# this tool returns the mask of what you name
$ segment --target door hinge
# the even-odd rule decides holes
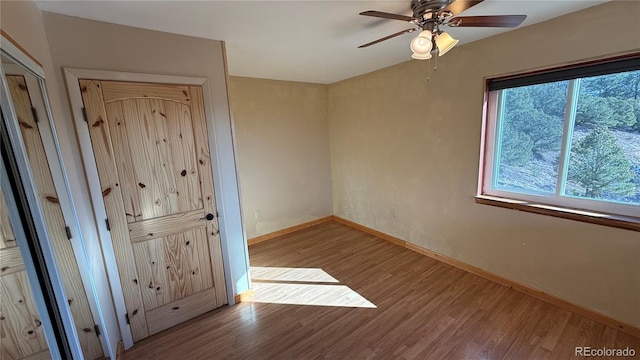
[[[94,327],[96,335],[97,336],[99,337],[101,334],[99,326],[96,324],[95,323]]]
[[[130,325],[130,321],[129,314],[127,313],[125,313],[125,319],[127,324]]]
[[[111,231],[110,224],[108,218],[106,219],[105,220],[106,227],[108,231]]]
[[[83,107],[82,110],[82,114],[84,121],[88,123],[88,118],[86,108]]]
[[[39,123],[39,120],[37,112],[35,108],[36,107],[31,107],[31,111],[35,122],[36,124]]]
[[[67,238],[70,240],[72,239],[72,237],[70,229],[68,226],[65,226],[65,230]]]

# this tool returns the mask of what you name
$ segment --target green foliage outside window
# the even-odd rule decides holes
[[[631,166],[623,151],[617,144],[613,134],[607,127],[598,127],[574,145],[572,150],[568,176],[570,181],[577,181],[584,189],[582,196],[590,198],[602,198],[608,192],[614,195],[626,196],[634,194],[635,188],[633,181],[634,174],[631,170]]]
[[[569,170],[567,175],[566,194],[589,198],[620,201],[624,203],[640,204],[640,70],[580,79],[576,97],[575,123],[571,131],[573,140],[569,146]],[[558,161],[564,128],[569,80],[504,89],[502,93],[503,99],[500,121],[500,135],[497,184],[510,189],[554,193],[558,175]]]

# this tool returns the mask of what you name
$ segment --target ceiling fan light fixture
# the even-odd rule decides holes
[[[439,55],[442,56],[454,47],[456,46],[459,41],[459,40],[452,38],[448,33],[444,32],[442,32],[435,38],[436,45],[439,51]]]
[[[431,53],[423,54],[419,54],[414,53],[411,57],[414,59],[421,60],[425,60],[433,58]]]
[[[431,58],[430,52],[432,49],[432,35],[430,31],[426,30],[421,32],[418,36],[411,41],[410,46],[413,53],[412,58],[417,59],[427,59]]]

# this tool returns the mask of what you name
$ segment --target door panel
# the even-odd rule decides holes
[[[220,242],[213,190],[209,149],[201,88],[190,86],[129,83],[108,81],[80,80],[80,87],[88,118],[89,128],[113,243],[133,336],[136,341],[226,303]]]
[[[144,264],[137,266],[139,278],[151,280],[142,287],[142,294],[145,307],[148,311],[159,306],[181,299],[192,294],[213,287],[213,282],[208,243],[204,226],[196,229],[134,244],[134,251],[137,264]]]
[[[37,309],[32,295],[32,291],[28,281],[24,268],[20,271],[2,275],[0,283],[0,295],[2,298],[1,310],[3,319],[0,326],[2,333],[2,359],[24,359],[30,356],[44,351],[48,354],[48,348],[44,334],[41,326]]]
[[[5,275],[17,272],[24,271],[24,267],[22,258],[18,248],[14,246],[15,247],[5,248],[0,251],[0,262],[1,266],[0,271],[2,275]]]
[[[9,221],[9,215],[7,206],[3,194],[0,188],[0,249],[16,247],[17,245],[15,237]]]
[[[26,80],[23,75],[6,75],[12,100],[20,127],[22,137],[26,150],[48,232],[56,258],[56,262],[65,291],[85,359],[95,359],[103,356],[102,348],[94,327],[96,323],[94,321],[71,243],[67,237],[65,220],[62,211],[42,140],[39,128],[32,110],[32,105]],[[40,91],[35,89],[31,91]]]
[[[191,122],[190,106],[171,101],[154,99],[125,99],[105,104],[112,140],[118,173],[128,173],[128,181],[122,181],[123,198],[128,222],[155,218],[203,208],[198,173],[198,167],[193,140],[193,130]],[[122,121],[137,117],[140,121]]]
[[[215,291],[212,287],[208,289],[169,304],[164,305],[148,312],[148,316],[149,331],[151,335],[190,319],[199,315],[207,311],[213,310],[215,307],[209,299],[215,298]]]
[[[37,354],[44,359],[50,358],[46,341],[37,309],[35,305],[33,295],[24,267],[23,261],[15,240],[9,219],[8,211],[2,191],[0,190],[0,318],[0,360],[26,359]]]

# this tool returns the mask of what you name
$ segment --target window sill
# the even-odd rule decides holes
[[[546,215],[568,219],[630,230],[640,232],[640,218],[622,216],[604,213],[546,205],[524,201],[484,195],[476,195],[476,203],[495,206],[534,213]]]

